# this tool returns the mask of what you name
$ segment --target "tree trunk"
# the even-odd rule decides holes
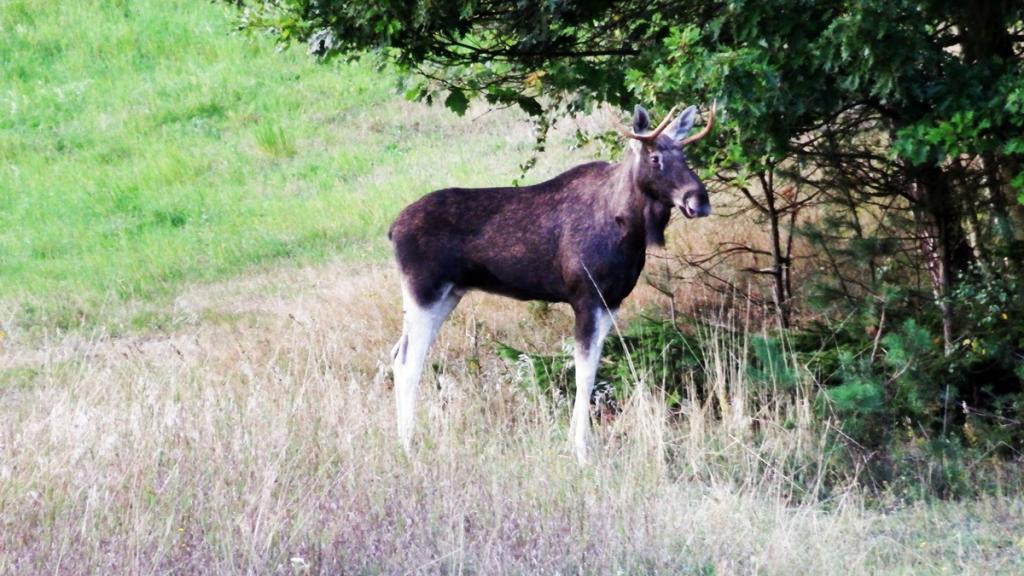
[[[782,218],[782,214],[776,202],[777,198],[774,188],[773,176],[770,172],[767,178],[761,176],[761,181],[765,198],[765,211],[768,217],[770,230],[771,275],[773,279],[773,297],[782,328],[790,328],[790,317],[789,294],[787,290],[788,266],[788,254],[783,253],[780,227]]]
[[[913,200],[913,210],[917,224],[921,250],[932,282],[933,290],[942,320],[944,349],[947,355],[952,353],[956,330],[956,312],[950,300],[956,281],[973,259],[973,253],[968,242],[961,222],[959,210],[946,174],[938,166],[929,165],[911,170],[911,196]]]
[[[1010,28],[1012,21],[1008,16],[1012,9],[1012,0],[989,0],[984,2],[964,3],[960,16],[960,23],[964,59],[969,63],[984,62],[993,80],[1004,75],[1007,67],[1019,60],[1014,51],[1014,38]],[[993,151],[983,154],[984,169],[993,207],[994,227],[1007,248],[1005,255],[1018,265],[1024,264],[1024,207],[1016,199],[1017,192],[1009,183],[1021,170],[1020,158]],[[997,138],[1002,141],[1017,135],[1003,128]]]

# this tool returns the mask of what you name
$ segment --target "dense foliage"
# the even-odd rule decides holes
[[[304,41],[321,58],[374,49],[411,72],[408,97],[439,100],[459,114],[477,96],[497,105],[517,105],[546,124],[558,114],[586,112],[600,102],[626,108],[639,101],[663,110],[678,102],[719,102],[723,113],[719,129],[693,152],[706,180],[732,198],[736,210],[751,211],[769,232],[768,246],[730,245],[715,254],[680,256],[711,273],[709,282],[757,301],[761,294],[742,290],[727,272],[737,256],[760,263],[747,272],[766,281],[767,299],[798,355],[822,387],[821,407],[840,421],[844,436],[868,453],[888,445],[896,453],[908,437],[979,446],[979,453],[1015,453],[1024,443],[1024,329],[1024,101],[1024,4],[1007,0],[966,4],[944,0],[596,1],[540,1],[375,2],[371,7],[338,0],[240,1],[243,28],[270,31],[283,41]],[[808,246],[798,259],[793,244]]]

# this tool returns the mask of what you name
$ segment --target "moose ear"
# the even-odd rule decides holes
[[[680,141],[687,137],[695,122],[697,110],[696,106],[691,105],[682,112],[668,127],[666,131],[675,141]]]
[[[637,134],[642,134],[650,130],[650,119],[647,111],[641,105],[637,105],[635,108],[633,120],[633,132]]]

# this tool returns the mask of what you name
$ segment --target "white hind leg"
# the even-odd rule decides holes
[[[574,451],[580,464],[585,464],[588,460],[588,440],[590,425],[590,402],[602,350],[603,342],[613,324],[613,313],[602,307],[595,307],[591,309],[583,308],[576,310],[576,341],[574,357],[575,369],[576,393],[570,428]]]
[[[454,289],[451,285],[445,287],[440,298],[432,304],[425,306],[418,303],[403,281],[403,304],[404,316],[402,336],[392,351],[396,398],[397,426],[399,438],[405,450],[410,451],[414,432],[415,416],[415,405],[418,386],[429,348],[434,340],[441,325],[459,302],[463,292]]]

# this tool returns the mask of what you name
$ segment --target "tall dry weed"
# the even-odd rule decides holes
[[[868,510],[854,490],[833,494],[823,503],[805,492],[826,465],[821,438],[811,423],[807,396],[797,394],[785,402],[764,402],[742,367],[744,345],[730,333],[711,334],[703,359],[713,375],[713,393],[676,414],[669,412],[657,386],[638,381],[617,419],[598,426],[600,454],[591,467],[579,468],[568,451],[567,414],[555,404],[535,401],[516,384],[510,369],[490,349],[496,338],[525,347],[557,347],[568,330],[568,314],[557,308],[540,331],[521,306],[490,297],[469,297],[442,332],[423,388],[417,449],[407,458],[395,441],[387,350],[398,329],[400,313],[391,272],[334,267],[286,272],[185,294],[172,312],[183,319],[175,331],[117,339],[101,334],[71,342],[50,342],[54,354],[31,355],[6,347],[4,363],[18,362],[31,373],[1,391],[5,415],[0,427],[0,571],[8,573],[678,573],[859,573],[1020,568],[1008,530],[1021,527],[1024,514],[1018,501],[881,513]]]

